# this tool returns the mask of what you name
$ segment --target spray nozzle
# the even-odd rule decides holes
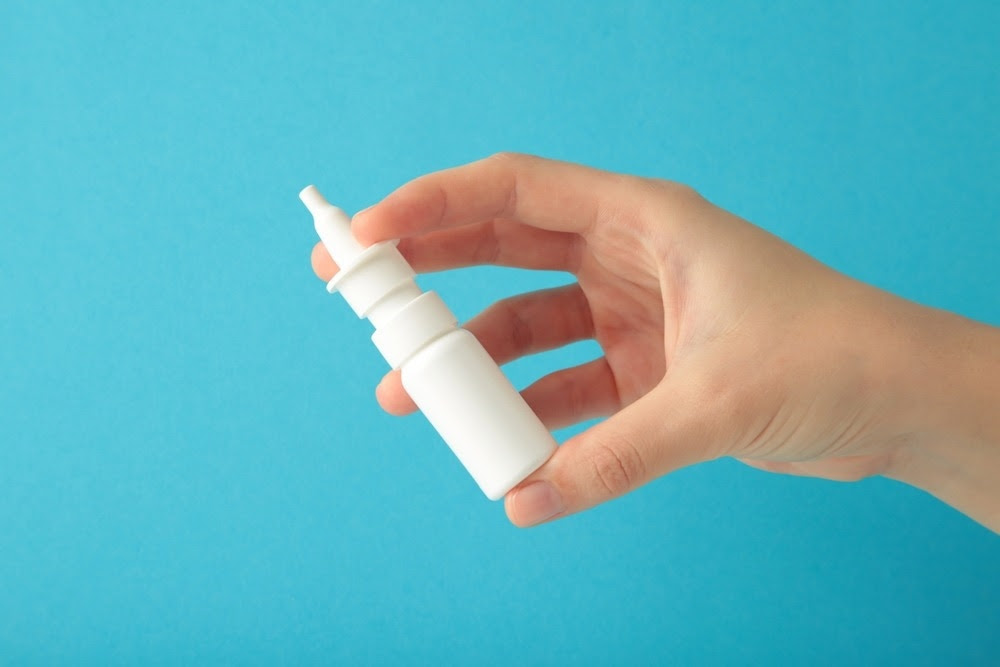
[[[315,229],[327,250],[338,267],[344,268],[352,264],[364,249],[354,238],[351,232],[350,219],[345,212],[329,203],[314,185],[309,185],[301,191],[299,197],[313,216]]]

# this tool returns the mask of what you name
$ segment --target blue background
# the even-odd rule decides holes
[[[0,10],[0,663],[421,663],[433,659],[476,664],[751,663],[995,664],[1000,658],[1000,538],[919,491],[882,479],[849,485],[768,475],[727,460],[684,470],[594,511],[538,529],[519,531],[478,490],[420,416],[393,419],[378,410],[371,393],[385,366],[368,340],[369,328],[312,276],[307,260],[315,235],[296,194],[312,181],[348,210],[360,209],[417,175],[503,150],[517,150],[682,181],[848,273],[919,301],[1000,324],[998,170],[998,2],[438,3],[6,2]],[[478,268],[424,278],[465,318],[502,296],[567,281],[567,276]],[[596,354],[591,343],[512,364],[516,384]]]

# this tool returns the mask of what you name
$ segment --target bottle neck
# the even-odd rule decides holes
[[[366,316],[376,329],[383,327],[400,311],[407,305],[423,293],[413,280],[401,284],[387,293],[368,309]]]
[[[393,368],[397,368],[419,350],[435,339],[457,327],[457,320],[437,294],[432,291],[420,294],[392,313],[384,325],[377,325],[372,340],[387,361]],[[388,313],[390,303],[385,306]]]

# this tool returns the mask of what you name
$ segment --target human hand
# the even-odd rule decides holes
[[[566,441],[546,464],[506,496],[510,521],[525,526],[574,513],[615,497],[682,466],[729,455],[768,471],[852,480],[879,473],[911,480],[995,527],[1000,523],[996,497],[976,491],[971,500],[931,486],[923,464],[944,433],[976,450],[974,433],[968,433],[969,405],[942,408],[934,383],[945,367],[956,382],[965,359],[946,358],[957,340],[980,353],[974,366],[1000,369],[995,330],[913,304],[839,274],[765,231],[713,205],[688,188],[671,182],[614,174],[528,156],[504,154],[416,179],[353,218],[352,231],[363,245],[400,237],[399,249],[418,273],[482,264],[571,272],[577,283],[498,301],[465,325],[499,363],[592,337],[600,344],[604,357],[541,378],[522,393],[544,424],[555,429],[595,417],[609,417]],[[389,372],[375,390],[379,402],[389,413],[403,415],[417,409],[403,389],[398,372]],[[991,385],[972,416],[979,434],[988,433],[994,445],[977,465],[995,466],[998,425],[981,414],[990,408]],[[317,274],[327,280],[338,270],[320,243],[311,257]],[[941,361],[932,368],[928,356]]]

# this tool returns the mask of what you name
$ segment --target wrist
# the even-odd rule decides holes
[[[894,375],[898,397],[898,438],[885,475],[924,490],[995,531],[1000,531],[1000,330],[950,313],[905,303],[900,321],[906,332],[890,356],[896,366]]]

